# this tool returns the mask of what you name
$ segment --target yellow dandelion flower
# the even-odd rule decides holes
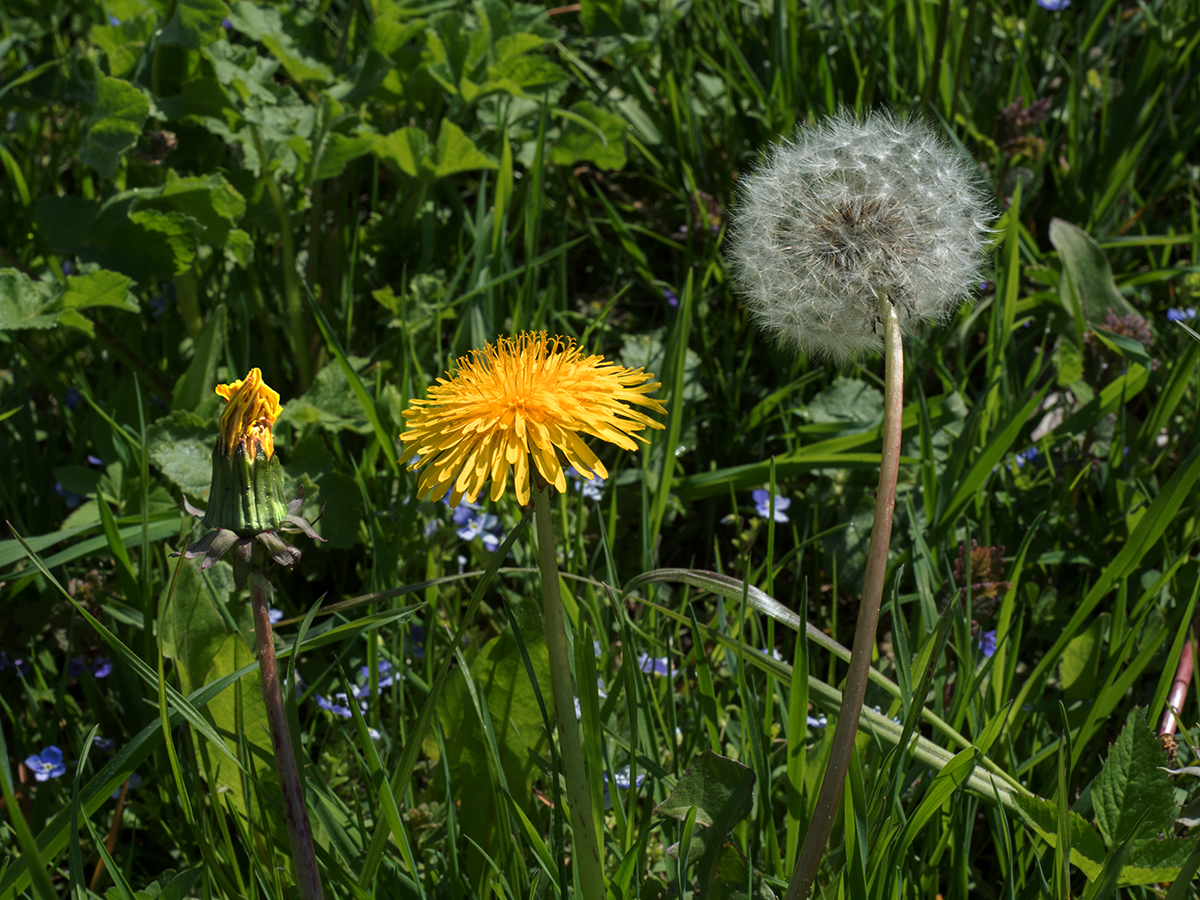
[[[272,427],[282,410],[279,400],[279,394],[264,383],[260,369],[252,368],[245,379],[216,387],[215,392],[228,402],[220,417],[218,450],[226,456],[232,456],[240,445],[248,459],[254,460],[260,447],[268,459],[274,455]]]
[[[457,374],[430,387],[426,400],[417,400],[403,414],[409,425],[400,438],[407,446],[399,462],[411,462],[409,470],[424,469],[419,482],[419,496],[436,501],[450,493],[450,505],[455,507],[464,496],[473,503],[490,477],[493,502],[503,495],[511,469],[518,501],[524,506],[530,502],[530,458],[543,479],[563,492],[566,488],[563,459],[585,478],[608,478],[608,472],[580,435],[591,435],[631,451],[638,447],[633,439],[647,426],[660,429],[664,426],[630,404],[665,414],[663,403],[644,395],[662,386],[640,368],[629,370],[598,355],[586,356],[572,340],[540,333],[524,333],[515,339],[503,338],[458,360]]]

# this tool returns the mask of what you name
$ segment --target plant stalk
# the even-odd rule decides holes
[[[806,900],[814,882],[840,803],[865,695],[883,591],[894,509],[901,440],[903,404],[903,348],[899,322],[895,306],[885,298],[879,304],[884,326],[885,362],[885,390],[881,468],[860,609],[844,691],[828,762],[814,812],[784,900]]]
[[[1161,718],[1159,728],[1159,736],[1173,736],[1176,730],[1179,715],[1186,699],[1194,671],[1196,636],[1195,621],[1191,627],[1192,633],[1185,642],[1176,669],[1175,677],[1168,693],[1166,705]]]
[[[548,485],[538,483],[533,490],[535,522],[544,608],[545,643],[548,651],[554,701],[560,739],[562,764],[566,783],[572,831],[573,858],[581,892],[581,900],[605,900],[606,885],[590,795],[587,785],[580,732],[575,715],[575,705],[557,563]]]
[[[303,900],[324,900],[310,827],[305,808],[303,790],[298,771],[280,685],[272,631],[269,615],[269,601],[273,591],[270,581],[261,569],[257,568],[248,575],[257,642],[263,693],[281,791],[285,817],[299,893]]]

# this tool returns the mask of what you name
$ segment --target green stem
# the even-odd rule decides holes
[[[273,590],[270,581],[261,570],[256,568],[249,574],[249,581],[263,692],[284,808],[285,821],[290,841],[299,894],[302,900],[324,900],[310,828],[305,808],[303,790],[298,771],[280,685],[272,631],[269,615],[269,601]]]
[[[607,892],[591,801],[586,779],[580,733],[575,714],[575,705],[557,563],[548,485],[538,484],[534,490],[535,522],[544,607],[545,641],[549,656],[553,695],[560,739],[562,763],[571,818],[573,854],[582,900],[603,900]]]
[[[885,361],[885,393],[881,468],[860,609],[844,692],[828,762],[814,812],[784,900],[806,900],[811,889],[834,822],[843,791],[866,689],[883,591],[894,508],[901,439],[903,404],[903,349],[899,323],[894,305],[884,299],[879,305],[884,324]]]

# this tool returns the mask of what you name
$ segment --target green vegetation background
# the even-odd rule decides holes
[[[203,506],[219,401],[211,388],[258,365],[285,400],[276,446],[327,540],[276,581],[298,730],[326,883],[334,897],[557,897],[570,885],[539,688],[546,679],[529,534],[518,536],[490,584],[482,531],[511,536],[522,518],[510,496],[467,532],[445,507],[414,501],[415,478],[395,465],[402,409],[461,354],[502,333],[544,328],[659,375],[671,416],[642,455],[606,454],[613,475],[597,500],[570,492],[556,507],[591,783],[602,806],[614,898],[780,893],[818,785],[842,666],[835,648],[851,634],[878,457],[879,369],[870,361],[838,371],[778,353],[741,310],[721,250],[738,183],[768,143],[834,110],[888,107],[925,116],[976,160],[997,201],[996,245],[975,302],[910,346],[893,574],[859,754],[821,883],[852,897],[1098,896],[1194,897],[1196,774],[1168,777],[1156,727],[1196,603],[1198,344],[1166,316],[1189,320],[1200,296],[1198,6],[1195,1],[1037,3],[594,0],[555,9],[504,2],[129,0],[7,0],[0,13],[0,460],[0,507],[15,533],[0,544],[0,782],[14,787],[0,818],[0,896],[112,896],[287,896],[288,874],[245,608],[223,563],[204,574],[167,558],[195,535],[180,495]],[[710,780],[749,802],[709,810],[712,832],[683,858],[705,863],[682,875],[676,858],[692,791]],[[463,651],[427,732],[414,730],[440,662]],[[21,761],[53,744],[64,750],[66,776],[35,784]],[[1195,764],[1195,696],[1184,704],[1177,761]],[[785,522],[758,512],[749,491],[774,487]],[[479,604],[464,647],[449,646],[474,590]],[[894,716],[923,741],[901,754]],[[705,749],[745,763],[753,777],[711,761]],[[89,733],[115,741],[115,756],[89,745]],[[107,798],[136,772],[121,808]],[[359,683],[366,711],[343,698]],[[660,569],[713,570],[722,580]]]

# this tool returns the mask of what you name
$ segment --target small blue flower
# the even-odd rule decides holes
[[[275,608],[269,608],[268,617],[269,615],[269,621],[271,625],[275,625],[285,617],[283,611]]]
[[[825,714],[821,713],[818,717],[806,716],[806,720],[808,727],[819,730],[824,730],[827,726],[827,720]]]
[[[1180,322],[1196,318],[1196,310],[1193,308],[1182,309],[1170,308],[1167,313],[1168,320],[1173,321]]]
[[[143,782],[142,777],[135,772],[134,771],[127,780],[129,790],[131,791],[141,786]],[[113,800],[119,799],[121,792],[121,787],[119,787],[110,795]]]
[[[994,630],[982,632],[977,641],[977,646],[985,658],[990,658],[995,652],[997,645],[997,632]]]
[[[222,28],[226,30],[230,30],[233,26],[231,20],[227,18],[222,20]]]
[[[65,403],[70,410],[74,410],[78,408],[82,401],[82,395],[76,388],[68,388],[65,394]]]
[[[318,694],[315,699],[318,707],[338,716],[345,718],[350,718],[353,714],[348,705],[343,705],[332,703],[325,697]],[[335,699],[339,698],[345,702],[347,697],[344,693],[334,695]]]
[[[756,514],[764,518],[770,517],[771,495],[767,489],[756,489],[751,493],[755,504]],[[791,500],[784,495],[775,495],[774,502],[774,521],[782,524],[790,521],[785,511],[790,507]]]
[[[602,655],[602,648],[600,643],[597,639],[593,641],[594,654],[597,659]]]
[[[93,741],[93,746],[101,752],[110,753],[114,752],[115,748],[115,740],[108,738],[97,736]]]
[[[774,649],[770,650],[763,648],[758,651],[765,655],[769,656],[778,661],[783,661],[783,658],[779,650]]]
[[[60,482],[55,482],[53,489],[59,496],[63,498],[68,509],[72,510],[79,506],[86,498],[82,495],[75,493],[64,488]]]
[[[391,673],[393,668],[392,664],[386,660],[379,660],[377,667],[380,675],[379,682],[379,688],[381,689],[392,686],[394,682],[394,677]],[[369,675],[369,667],[365,665],[359,668],[359,674],[362,679],[368,679]],[[368,690],[364,686],[363,691]]]
[[[1032,462],[1038,457],[1039,453],[1037,446],[1031,446],[1026,450],[1015,454],[1015,458],[1018,468],[1023,468],[1026,462]]]
[[[629,789],[631,785],[630,771],[628,766],[625,767],[613,773],[612,782],[615,786],[623,790]],[[635,781],[637,787],[641,787],[647,775],[643,772],[638,774]],[[609,781],[607,772],[604,772],[603,777],[606,787]]]
[[[66,672],[68,678],[77,678],[87,669],[87,663],[85,657],[81,656],[76,656],[67,661]]]
[[[487,552],[493,552],[505,538],[498,516],[488,513],[484,513],[467,510],[468,515],[460,519],[460,513],[463,509],[463,504],[455,511],[454,516],[455,522],[460,526],[455,533],[464,541],[481,540]]]
[[[673,676],[674,672],[667,657],[658,658],[652,657],[644,653],[638,654],[638,666],[641,671],[648,674],[652,673],[660,677],[669,677]]]
[[[108,18],[111,26],[118,26],[122,23],[118,18],[110,14]]]
[[[667,288],[664,288],[663,292],[668,304],[672,309],[676,309],[679,305],[679,301],[677,296],[674,292]]]
[[[66,767],[63,761],[62,751],[56,746],[50,745],[39,754],[26,757],[25,766],[31,770],[37,782],[44,782],[53,778],[58,778],[66,773]]]
[[[1070,6],[1071,0],[1037,0],[1037,5],[1046,10],[1056,12],[1064,10]]]
[[[95,678],[100,679],[107,677],[111,672],[113,667],[110,659],[104,656],[98,655],[92,660],[91,670],[92,674]]]
[[[602,497],[602,491],[607,480],[596,474],[592,479],[586,479],[571,465],[564,474],[573,480],[575,490],[582,493],[585,499],[599,501]]]
[[[99,457],[90,453],[86,458],[86,462],[90,465],[97,467],[104,467],[104,461]]]

